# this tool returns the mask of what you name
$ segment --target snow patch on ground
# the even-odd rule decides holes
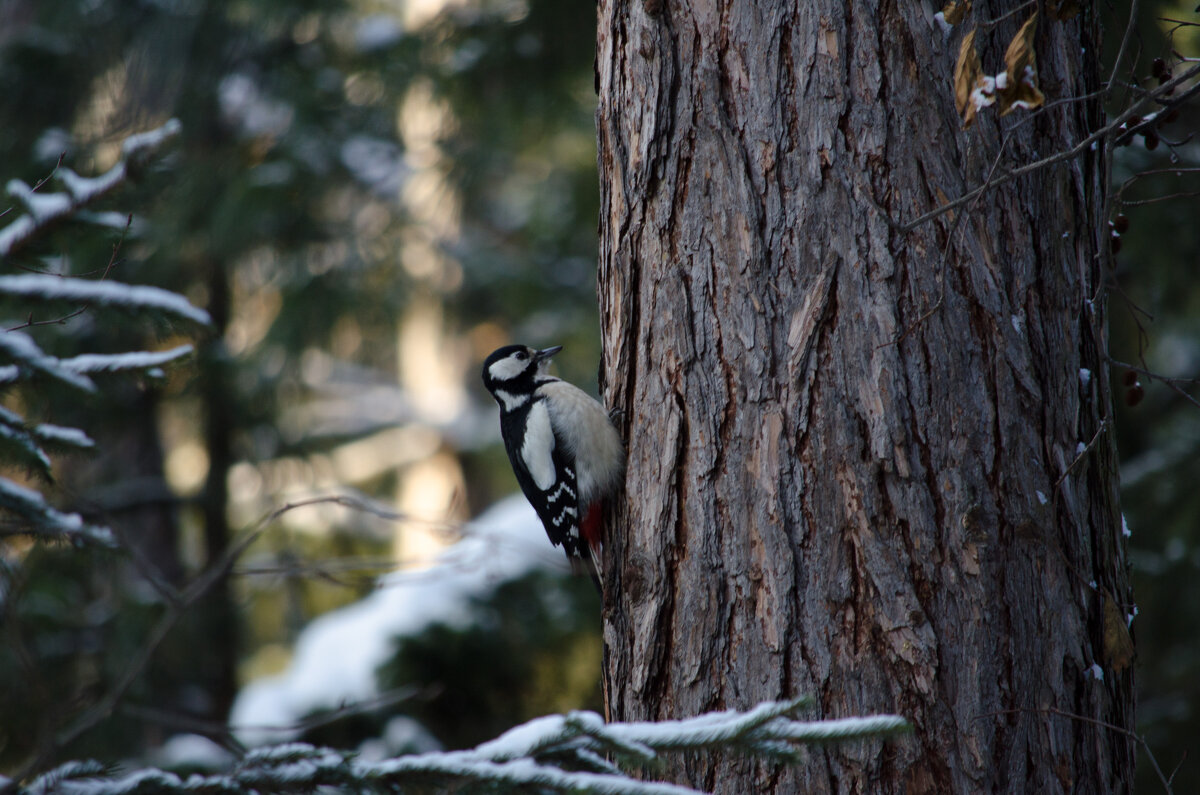
[[[551,547],[533,509],[521,495],[515,495],[496,504],[467,526],[465,538],[441,552],[435,565],[426,570],[397,572],[381,578],[376,591],[361,601],[317,618],[306,627],[297,641],[290,666],[281,674],[253,681],[241,690],[232,708],[230,720],[240,740],[250,746],[294,739],[298,732],[290,728],[311,712],[360,702],[376,695],[375,671],[393,653],[395,637],[417,634],[433,623],[463,624],[469,620],[469,599],[491,592],[497,585],[541,568],[565,570],[565,558]]]

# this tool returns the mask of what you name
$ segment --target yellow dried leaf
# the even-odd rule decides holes
[[[964,127],[968,127],[973,123],[976,110],[971,94],[982,79],[982,70],[979,56],[975,47],[976,30],[972,30],[963,39],[954,72],[954,83],[956,107],[964,123]]]
[[[1010,43],[1005,54],[1006,73],[1003,87],[997,85],[999,112],[1002,117],[1017,107],[1029,109],[1041,106],[1044,102],[1044,97],[1037,86],[1036,56],[1034,43],[1037,25],[1037,11],[1027,20]]]
[[[949,0],[941,10],[944,20],[951,25],[956,25],[960,23],[970,11],[972,6],[972,0]]]
[[[1115,673],[1120,674],[1132,663],[1134,655],[1134,647],[1125,617],[1113,598],[1106,592],[1104,596],[1103,611],[1103,641],[1105,661]]]
[[[1023,25],[1010,43],[1005,54],[1005,62],[1009,73],[1013,74],[1016,69],[1025,65],[1035,63],[1034,44],[1038,15],[1036,10]]]

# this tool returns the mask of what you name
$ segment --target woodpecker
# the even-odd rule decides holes
[[[603,501],[620,487],[626,459],[620,438],[602,405],[578,387],[546,373],[551,357],[563,349],[561,345],[538,350],[522,345],[508,345],[487,356],[482,369],[483,382],[500,406],[500,425],[504,444],[520,488],[539,516],[553,545],[562,546],[575,571],[586,570],[600,591],[601,513]]]

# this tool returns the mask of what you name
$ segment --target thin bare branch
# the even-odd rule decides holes
[[[1131,200],[1122,202],[1123,206],[1132,207],[1147,205],[1169,200],[1174,199],[1188,199],[1200,196],[1200,190],[1195,191],[1177,192],[1140,200]]]
[[[976,26],[979,30],[987,31],[995,27],[1005,20],[1023,11],[1037,6],[1037,0],[1028,0],[1028,1],[993,19],[978,22]]]
[[[1106,91],[1111,93],[1116,76],[1121,67],[1132,36],[1138,14],[1139,0],[1131,0],[1128,20],[1115,58],[1110,76],[1106,84]]]
[[[1057,490],[1075,467],[1086,457],[1095,446],[1103,434],[1108,428],[1108,421],[1103,419],[1092,438],[1076,456],[1055,482],[1055,489]]]
[[[382,692],[374,697],[310,715],[300,720],[286,724],[247,724],[231,725],[226,722],[140,704],[127,704],[120,707],[120,713],[150,723],[194,733],[207,737],[240,756],[245,752],[245,748],[235,735],[244,731],[273,731],[297,735],[335,723],[346,718],[367,714],[408,702],[433,699],[444,689],[437,685],[423,688],[409,685]]]
[[[1129,108],[1108,124],[1098,129],[1069,149],[1026,164],[988,180],[959,197],[921,215],[908,223],[898,224],[899,231],[906,233],[931,220],[965,205],[986,192],[1027,174],[1076,157],[1102,140],[1115,136],[1123,125],[1138,115],[1134,106]],[[1200,74],[1200,63],[1149,93],[1150,99],[1164,96]],[[1181,102],[1200,92],[1200,81],[1188,87],[1176,100]]]
[[[235,561],[259,537],[269,524],[283,514],[300,505],[286,505],[267,515],[239,540],[226,548],[223,554],[176,596],[166,604],[164,613],[149,631],[145,640],[126,665],[122,674],[99,701],[80,715],[22,765],[12,781],[20,781],[38,770],[62,748],[68,745],[111,715],[134,682],[148,664],[163,641],[189,608],[203,597],[230,569]]]
[[[290,502],[268,512],[188,585],[178,591],[159,578],[152,578],[151,582],[165,601],[164,613],[151,629],[143,643],[125,667],[123,673],[102,698],[49,740],[22,766],[12,780],[19,781],[39,770],[60,750],[113,714],[134,682],[149,663],[158,648],[186,611],[207,594],[210,589],[233,569],[234,564],[268,527],[290,511],[319,504],[333,504],[368,513],[390,521],[416,522],[452,530],[459,535],[463,534],[463,523],[419,519],[408,514],[392,510],[368,499],[344,495],[325,495]]]
[[[86,303],[67,314],[53,319],[37,321],[33,319],[33,315],[31,311],[24,323],[5,329],[9,331],[15,331],[30,327],[50,325],[64,325],[70,320],[82,314],[91,308],[91,303]],[[102,281],[107,278],[111,271],[118,263],[117,256],[130,230],[134,214],[130,213],[118,239],[113,245],[110,259],[101,272],[99,279]]]
[[[61,167],[66,155],[66,151],[65,150],[60,153],[56,163],[50,173],[40,179],[31,189],[34,193],[50,180],[57,172]]]
[[[1117,732],[1134,740],[1145,752],[1156,772],[1166,792],[1170,795],[1173,791],[1171,787],[1171,780],[1164,775],[1149,745],[1143,736],[1125,727],[1092,717],[1069,712],[1055,708],[1018,708],[994,711],[980,714],[977,718],[995,717],[1003,715],[1024,714],[1034,714],[1053,715],[1097,726]]]
[[[1171,377],[1162,375],[1142,366],[1138,366],[1120,361],[1108,355],[1107,360],[1113,366],[1127,369],[1145,376],[1149,379],[1161,382],[1173,391],[1198,408],[1200,408],[1200,401],[1184,389],[1180,384],[1200,384],[1200,378]]]

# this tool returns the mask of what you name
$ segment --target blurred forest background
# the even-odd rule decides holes
[[[474,579],[449,612],[433,604],[446,589],[419,590],[438,551],[471,532],[465,523],[516,490],[499,439],[494,406],[478,384],[478,362],[507,341],[564,345],[557,372],[594,391],[600,345],[595,296],[597,180],[593,115],[594,6],[559,0],[0,0],[0,176],[35,184],[62,164],[88,176],[111,167],[124,137],[180,119],[180,139],[95,210],[116,212],[65,225],[0,263],[2,274],[36,271],[155,285],[179,292],[211,314],[214,328],[198,333],[92,310],[68,318],[11,301],[0,307],[4,328],[22,326],[47,352],[157,350],[191,339],[198,352],[160,377],[114,377],[91,399],[49,384],[3,393],[3,402],[36,420],[85,428],[98,452],[58,456],[52,483],[14,465],[5,476],[49,494],[53,505],[114,529],[132,554],[0,538],[0,774],[14,770],[112,687],[166,608],[152,580],[181,585],[204,570],[275,508],[320,494],[354,495],[400,512],[406,519],[324,503],[289,511],[266,525],[233,569],[173,628],[113,714],[57,755],[203,767],[279,717],[244,690],[294,667],[304,629],[390,589],[409,589],[397,608],[429,615],[391,638],[370,699],[356,704],[331,681],[325,703],[311,697],[280,735],[380,753],[472,745],[536,714],[599,705],[599,601],[588,582],[572,579],[549,544],[519,550],[538,565],[492,571],[478,559],[455,564]],[[1124,507],[1136,571],[1139,721],[1151,749],[1182,792],[1200,787],[1200,405],[1142,373],[1117,397]],[[1151,148],[1141,136],[1115,151],[1116,210],[1128,217],[1111,295],[1112,358],[1170,376],[1200,376],[1199,175],[1171,170],[1200,162],[1195,141],[1168,139]],[[1198,31],[1163,18],[1199,22],[1193,2],[1142,3],[1134,39],[1137,80],[1152,80],[1153,59],[1200,55]],[[1112,54],[1129,12],[1104,5]],[[1138,788],[1152,792],[1158,781],[1143,759]],[[1181,128],[1200,129],[1200,113],[1186,108]],[[354,655],[349,644],[323,653]]]

